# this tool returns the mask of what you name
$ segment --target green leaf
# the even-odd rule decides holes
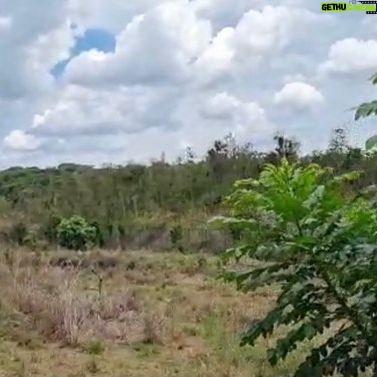
[[[355,119],[356,121],[362,118],[369,117],[373,115],[377,115],[377,100],[375,100],[373,101],[361,104],[356,110],[355,115]]]
[[[320,185],[315,189],[303,203],[303,205],[304,207],[309,209],[315,206],[323,197],[325,193],[325,187],[324,185]]]
[[[375,135],[371,137],[366,141],[365,146],[366,150],[370,150],[376,147],[377,147],[377,135]]]
[[[371,80],[373,85],[377,85],[377,73],[373,75],[372,76],[370,79]]]

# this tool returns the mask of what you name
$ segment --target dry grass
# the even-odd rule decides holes
[[[15,309],[18,313],[23,315],[22,327],[26,330],[35,331],[41,335],[49,341],[57,341],[65,345],[75,346],[93,337],[114,340],[126,341],[132,333],[141,333],[142,329],[137,330],[137,326],[142,327],[141,312],[134,296],[126,291],[110,295],[102,295],[98,293],[83,290],[80,284],[80,270],[75,268],[64,269],[47,266],[37,271],[27,267],[9,271],[3,275],[4,284],[7,279],[7,286],[5,290],[4,300],[10,308]]]
[[[66,253],[51,257],[50,253],[34,255],[28,253],[14,251],[0,257],[0,282],[2,289],[0,312],[0,376],[73,377],[97,376],[122,377],[170,377],[202,376],[211,377],[270,377],[287,375],[304,355],[302,353],[291,357],[283,364],[273,369],[265,362],[265,351],[272,341],[268,340],[254,348],[240,348],[238,333],[250,319],[261,316],[274,301],[275,294],[273,290],[263,290],[251,295],[246,295],[214,280],[217,270],[215,258],[198,255],[189,255],[140,252],[104,255],[98,252],[89,253],[82,256]],[[60,267],[50,261],[64,258],[80,261],[72,265],[66,264]],[[94,264],[103,280],[101,292],[98,291],[98,277],[91,272]]]

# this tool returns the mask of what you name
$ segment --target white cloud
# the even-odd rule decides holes
[[[361,40],[354,38],[345,38],[347,39],[340,40],[331,45],[328,56],[328,60],[320,66],[320,73],[333,72],[347,73],[351,72],[368,70],[377,68],[377,40]]]
[[[84,85],[109,84],[113,83],[126,85],[159,83],[171,81],[175,82],[188,79],[189,73],[189,67],[192,62],[207,46],[211,37],[211,25],[209,21],[199,19],[191,8],[183,1],[165,3],[152,9],[143,15],[135,17],[116,38],[116,52],[107,54],[102,54],[98,60],[98,53],[86,52],[71,61],[68,67],[66,76],[68,81]]]
[[[282,81],[286,84],[293,82],[304,82],[306,81],[306,77],[302,74],[301,73],[297,73],[295,74],[288,74],[283,77]]]
[[[221,92],[209,98],[202,106],[202,114],[207,118],[224,120],[228,121],[232,119],[240,123],[244,123],[251,122],[255,120],[265,120],[266,113],[261,106],[254,102],[243,102],[237,98],[225,92]]]
[[[136,16],[143,14],[149,10],[165,2],[172,1],[170,0],[86,0],[68,0],[69,7],[72,20],[82,29],[97,27],[101,27],[117,34]]]
[[[299,82],[292,82],[286,84],[280,91],[276,93],[274,97],[274,101],[276,104],[284,106],[295,109],[310,109],[316,107],[324,102],[324,98],[321,92],[317,90],[314,86],[305,83]]]
[[[7,148],[18,151],[30,151],[35,150],[40,147],[41,143],[35,136],[28,134],[21,130],[13,130],[4,139],[4,144]]]
[[[71,85],[53,106],[42,113],[35,115],[30,131],[34,135],[45,137],[74,139],[78,135],[138,135],[149,129],[159,129],[161,133],[168,132],[180,132],[184,129],[189,135],[192,131],[194,123],[198,125],[197,134],[193,136],[199,139],[204,127],[211,127],[214,137],[233,131],[242,136],[247,132],[251,134],[259,133],[263,137],[270,132],[271,127],[264,110],[258,103],[254,102],[243,101],[225,92],[209,95],[199,93],[184,95],[176,90],[139,87],[123,88],[116,91],[98,90]]]
[[[188,145],[192,146],[197,154],[202,155],[212,145],[214,141],[230,133],[234,134],[237,140],[242,143],[252,141],[257,143],[270,140],[275,129],[269,120],[265,111],[258,103],[241,99],[226,92],[217,92],[219,93],[196,94],[181,100],[174,118],[179,120],[180,127],[173,129],[150,128],[141,133],[128,136],[128,151],[140,158],[145,158],[145,153],[152,152],[157,157],[162,151],[166,151],[168,159],[183,153],[184,147]],[[138,145],[137,140],[142,140],[143,149]]]
[[[276,55],[295,38],[298,30],[317,20],[317,16],[302,8],[291,9],[284,6],[266,6],[261,10],[250,9],[241,16],[235,26],[225,27],[213,35],[210,21],[199,17],[197,13],[200,4],[179,0],[175,2],[165,2],[141,15],[135,17],[116,37],[116,49],[114,53],[102,54],[92,51],[85,52],[72,60],[68,66],[66,76],[67,81],[87,86],[119,84],[127,85],[140,84],[148,84],[166,82],[182,83],[189,80],[205,83],[224,75],[231,75],[237,71],[237,67],[255,65],[267,57]]]
[[[226,92],[219,92],[200,102],[199,109],[199,115],[201,118],[201,123],[207,124],[207,127],[213,127],[222,130],[222,136],[231,132],[242,142],[253,140],[265,140],[271,137],[275,128],[269,120],[265,111],[258,102],[244,101]]]
[[[132,157],[139,160],[158,155],[165,150],[168,158],[172,159],[182,152],[182,143],[193,145],[198,153],[204,153],[214,140],[231,132],[235,134],[239,141],[264,140],[271,138],[273,127],[263,108],[256,102],[243,100],[225,92],[215,94],[191,93],[184,95],[180,92],[168,90],[164,92],[157,88],[136,87],[102,91],[71,85],[66,88],[63,94],[55,104],[43,112],[35,115],[31,128],[26,132],[11,134],[6,137],[5,143],[14,150],[42,147],[46,149],[47,142],[36,144],[40,140],[49,140],[50,149],[65,156],[73,153],[87,157],[84,161],[88,162],[88,149],[95,148],[98,153],[93,154],[92,159],[106,156],[106,152],[114,161],[125,160]]]
[[[0,24],[11,30],[0,38],[0,98],[20,100],[18,99],[28,97],[35,97],[52,90],[54,84],[49,71],[63,56],[67,56],[73,40],[73,36],[68,24],[66,3],[62,0],[57,0],[20,3],[20,1],[2,0],[1,9],[7,16],[2,18]]]
[[[57,28],[51,30],[47,33],[38,35],[35,40],[27,49],[27,53],[29,60],[29,64],[38,69],[43,69],[48,72],[57,63],[70,57],[70,50],[74,45],[74,32],[71,28],[69,23],[67,22]]]
[[[200,17],[211,19],[212,22],[217,30],[225,27],[232,26],[237,23],[240,18],[244,13],[258,5],[259,5],[263,2],[260,0],[195,0],[190,3],[194,10],[198,13]]]
[[[134,87],[112,90],[94,90],[75,85],[71,85],[66,87],[55,104],[40,114],[35,114],[31,129],[33,133],[43,135],[73,137],[77,135],[96,135],[116,134],[120,132],[131,133],[138,132],[149,127],[164,126],[172,111],[171,107],[174,102],[174,96],[170,95],[169,91],[165,92]]]
[[[236,52],[234,45],[235,37],[235,30],[228,26],[220,31],[197,61],[195,65],[199,77],[201,81],[209,81],[213,78],[224,73],[231,73],[231,68]]]
[[[283,6],[266,6],[261,10],[251,9],[242,15],[235,27],[228,27],[223,29],[214,37],[212,42],[199,58],[196,64],[198,74],[202,81],[206,82],[225,74],[230,75],[237,70],[237,65],[250,66],[256,66],[268,57],[275,56],[281,53],[284,48],[297,36],[298,31],[312,22],[317,20],[317,17],[312,13],[302,8],[290,8]]]
[[[0,16],[0,31],[9,30],[11,28],[12,24],[12,18],[8,16]]]

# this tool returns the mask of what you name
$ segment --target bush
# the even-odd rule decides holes
[[[61,222],[61,218],[53,214],[50,214],[45,223],[42,226],[41,230],[44,237],[50,244],[56,244],[57,242],[57,229],[59,225]]]
[[[96,238],[96,227],[89,225],[87,221],[83,218],[79,216],[75,215],[68,219],[63,219],[59,224],[57,230],[58,241],[60,245],[69,249],[78,250],[82,250],[86,249],[89,245],[93,244]]]
[[[10,240],[14,243],[19,246],[22,246],[24,242],[25,237],[26,237],[28,232],[26,224],[22,221],[20,221],[12,225],[12,226],[9,233]]]
[[[183,230],[182,226],[178,225],[171,229],[169,233],[170,235],[171,245],[172,243],[173,247],[178,249],[178,251],[183,252],[184,250],[182,243],[183,237]]]
[[[290,331],[277,341],[276,346],[268,351],[269,362],[274,365],[298,348],[304,341],[316,338],[316,346],[312,345],[309,355],[296,370],[295,376],[318,376],[339,374],[345,376],[358,376],[367,369],[377,377],[377,212],[376,200],[370,201],[368,196],[375,193],[375,188],[354,195],[346,194],[342,187],[358,177],[357,172],[334,178],[330,169],[323,169],[316,165],[300,167],[284,160],[280,166],[268,165],[261,174],[259,180],[244,180],[236,183],[234,193],[227,199],[232,217],[218,218],[213,221],[223,225],[236,224],[243,229],[241,241],[225,253],[226,259],[252,258],[262,262],[262,266],[256,269],[224,273],[227,281],[236,282],[239,289],[249,291],[264,286],[279,285],[277,302],[264,318],[252,322],[242,339],[242,345],[253,345],[260,336],[267,337],[282,326],[289,326]]]
[[[105,350],[105,346],[102,341],[98,340],[92,340],[85,345],[84,350],[87,353],[91,355],[98,355],[102,354]]]
[[[32,225],[27,231],[27,233],[23,240],[23,245],[33,251],[42,250],[46,250],[48,247],[48,242],[44,239],[41,236],[41,231],[39,227],[40,226]]]

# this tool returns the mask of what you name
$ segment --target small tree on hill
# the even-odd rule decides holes
[[[58,244],[69,249],[78,250],[83,250],[87,248],[90,244],[94,243],[96,236],[96,228],[88,224],[86,220],[79,216],[75,215],[70,218],[62,220],[57,228]]]

